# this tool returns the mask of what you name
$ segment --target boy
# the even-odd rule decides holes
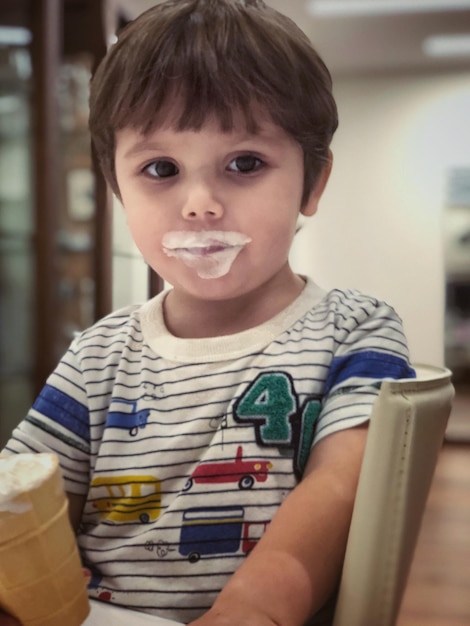
[[[77,337],[7,446],[6,453],[51,450],[59,454],[83,562],[91,570],[90,595],[122,606],[196,625],[300,626],[313,617],[313,624],[330,623],[327,607],[338,583],[372,403],[383,378],[412,377],[400,321],[390,306],[354,291],[324,291],[311,280],[294,274],[287,259],[299,215],[313,216],[330,174],[332,159],[329,146],[338,122],[329,73],[304,34],[289,20],[257,0],[171,0],[155,6],[126,28],[97,70],[91,85],[90,129],[104,173],[124,207],[132,236],[149,265],[173,286],[149,302],[113,313]]]

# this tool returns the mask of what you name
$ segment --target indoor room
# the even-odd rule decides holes
[[[470,518],[470,0],[265,0],[267,4],[287,15],[304,30],[330,70],[340,123],[332,142],[333,170],[314,217],[301,217],[290,254],[291,267],[300,275],[312,275],[321,289],[355,289],[392,304],[403,323],[412,362],[450,369],[455,393],[396,626],[465,626],[470,623],[468,526]],[[99,171],[88,128],[89,81],[98,64],[125,25],[158,2],[154,0],[0,0],[0,449],[4,447],[17,424],[24,418],[47,379],[75,336],[112,311],[155,297],[169,285],[146,264],[129,234],[125,211]]]

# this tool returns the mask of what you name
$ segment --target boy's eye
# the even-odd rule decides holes
[[[233,171],[240,173],[251,173],[256,171],[263,166],[263,162],[258,158],[252,155],[243,155],[238,157],[237,157],[230,162],[227,168],[228,170]]]
[[[178,167],[172,162],[167,160],[158,160],[146,166],[143,171],[156,178],[165,178],[174,176],[179,173]]]

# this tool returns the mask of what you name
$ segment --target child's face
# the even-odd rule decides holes
[[[115,162],[117,179],[130,230],[135,242],[149,265],[176,289],[199,298],[226,299],[243,295],[268,283],[274,276],[289,282],[294,278],[288,264],[288,256],[300,209],[303,186],[303,154],[300,145],[279,127],[266,120],[261,124],[259,134],[249,134],[243,123],[236,124],[231,132],[222,132],[217,121],[209,119],[199,131],[178,131],[165,124],[144,136],[130,127],[117,132]],[[318,199],[314,193],[302,212],[309,215],[315,212]]]

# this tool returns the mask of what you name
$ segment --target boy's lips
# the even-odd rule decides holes
[[[225,250],[227,246],[222,245],[218,244],[219,245],[213,245],[202,247],[198,247],[182,248],[186,251],[191,254],[204,256],[208,255]]]
[[[206,256],[224,251],[229,248],[236,248],[240,249],[252,240],[242,233],[231,231],[173,231],[165,234],[162,240],[162,245],[166,254],[170,256],[190,255],[199,256]]]
[[[183,261],[187,266],[195,269],[201,278],[219,278],[229,272],[233,262],[245,245],[251,241],[250,237],[241,233],[233,231],[173,231],[165,234],[162,239],[163,250],[168,256],[177,258]]]

